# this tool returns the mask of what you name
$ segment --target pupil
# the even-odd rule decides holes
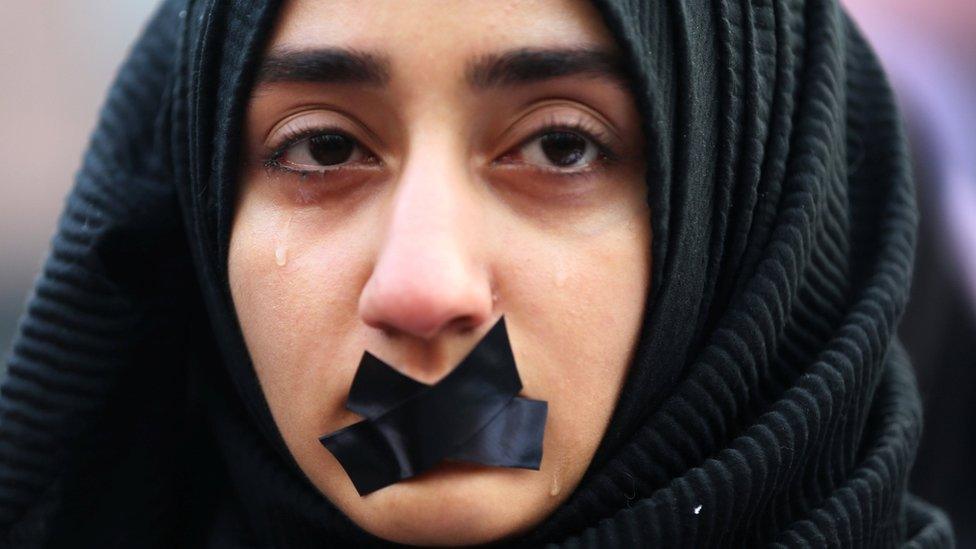
[[[351,138],[338,134],[324,134],[314,136],[309,139],[309,151],[313,159],[321,165],[333,165],[342,163],[349,159],[352,154],[354,144]]]
[[[565,132],[552,132],[541,137],[540,145],[547,159],[557,166],[569,166],[574,164],[584,157],[587,143],[585,139],[575,133]]]

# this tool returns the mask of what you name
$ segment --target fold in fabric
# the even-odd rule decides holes
[[[538,469],[541,462],[544,430],[547,414],[547,402],[515,396],[522,388],[508,338],[504,319],[500,319],[469,355],[452,371],[435,385],[427,385],[407,377],[369,353],[365,353],[353,381],[346,407],[367,419],[320,438],[321,443],[335,456],[352,480],[361,496],[427,470],[446,458],[493,466]]]

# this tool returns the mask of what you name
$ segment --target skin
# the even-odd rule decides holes
[[[580,74],[474,90],[465,79],[466,66],[483,55],[521,48],[597,48],[614,52],[616,45],[592,5],[566,0],[507,2],[412,0],[395,6],[383,0],[320,1],[287,1],[265,54],[322,48],[349,48],[387,59],[390,80],[382,87],[352,82],[261,81],[255,86],[247,109],[239,191],[229,253],[229,279],[236,310],[258,378],[283,438],[310,481],[356,523],[373,534],[395,542],[429,545],[478,544],[524,533],[550,514],[576,487],[604,435],[636,345],[649,284],[651,239],[639,117],[627,87],[604,75]],[[361,497],[338,462],[317,439],[362,419],[343,408],[360,358],[367,350],[416,380],[433,384],[450,372],[504,313],[523,386],[522,396],[549,401],[541,470],[500,468],[447,462],[425,473]],[[614,158],[594,155],[596,141],[584,136],[582,160],[569,167],[553,165],[537,134],[549,123],[582,125],[606,138]],[[316,163],[307,140],[288,145],[284,131],[298,127],[330,134],[336,126],[363,145],[337,170]]]

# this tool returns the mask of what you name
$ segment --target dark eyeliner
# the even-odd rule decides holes
[[[337,127],[323,126],[325,127],[310,127],[288,133],[280,140],[281,144],[270,149],[261,160],[264,167],[271,170],[302,175],[318,174],[343,169],[339,167],[330,167],[324,166],[320,169],[298,169],[282,163],[281,159],[290,148],[316,136],[330,134],[340,135],[354,142],[355,146],[368,150],[360,141],[345,131]],[[372,156],[372,151],[367,153]]]
[[[619,160],[620,156],[614,149],[606,132],[591,124],[581,117],[571,121],[560,121],[554,117],[549,117],[543,123],[542,127],[510,149],[504,154],[493,162],[493,164],[505,164],[502,160],[510,155],[510,151],[519,151],[533,141],[551,133],[560,132],[574,133],[591,142],[597,149],[597,158],[589,165],[581,169],[574,169],[548,168],[526,163],[526,165],[537,171],[563,177],[580,177],[590,175],[602,165],[612,164]]]
[[[576,133],[591,141],[598,149],[598,153],[600,157],[607,161],[612,161],[618,158],[609,141],[604,133],[598,131],[581,121],[578,120],[570,123],[552,123],[545,126],[523,142],[523,146],[528,143],[549,133],[562,132]]]

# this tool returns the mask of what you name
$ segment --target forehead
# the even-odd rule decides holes
[[[419,61],[443,63],[452,59],[494,51],[502,48],[579,46],[600,46],[611,49],[615,45],[598,12],[591,3],[583,0],[416,0],[402,1],[380,0],[290,0],[285,3],[268,47],[292,49],[337,46],[367,51],[380,51],[389,53],[394,62],[408,58]]]

